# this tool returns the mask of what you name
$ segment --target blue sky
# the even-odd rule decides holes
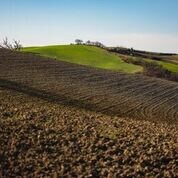
[[[76,38],[80,38],[84,40],[98,40],[109,46],[122,46],[155,51],[172,52],[178,52],[178,0],[0,0],[0,39],[6,36],[10,39],[18,39],[26,46],[34,45],[63,44],[73,42]]]

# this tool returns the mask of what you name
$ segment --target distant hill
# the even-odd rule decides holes
[[[109,50],[107,51],[123,55],[128,56],[134,57],[138,59],[138,58],[148,62],[155,62],[159,65],[163,66],[166,69],[174,73],[178,73],[178,62],[177,55],[173,53],[160,53],[152,52],[137,50],[131,48],[115,47],[111,47],[106,49]]]
[[[43,56],[45,56],[55,58],[59,60],[78,64],[85,65],[98,68],[109,69],[115,71],[120,71],[128,73],[135,73],[140,72],[144,69],[141,66],[132,64],[129,64],[125,62],[118,56],[109,52],[106,50],[96,47],[92,46],[80,45],[56,45],[58,46],[54,46],[34,47],[28,47],[23,49],[23,51],[37,53]]]

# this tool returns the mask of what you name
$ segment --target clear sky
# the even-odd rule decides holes
[[[178,0],[0,0],[0,37],[1,41],[6,35],[9,39],[19,39],[24,46],[37,45],[64,44],[72,42],[77,38],[85,40],[98,40],[109,46],[117,46],[132,47],[136,49],[142,49],[154,51],[171,52],[178,52]]]

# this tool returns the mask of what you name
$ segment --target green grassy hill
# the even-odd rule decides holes
[[[157,62],[165,68],[172,72],[177,73],[178,73],[178,64],[175,64],[163,61],[161,61]]]
[[[116,71],[120,71],[128,73],[133,73],[140,72],[144,69],[142,67],[137,65],[129,64],[121,60],[121,58],[116,55],[110,53],[103,49],[96,47],[92,46],[78,45],[58,45],[56,46],[33,47],[29,47],[23,48],[23,51],[27,52],[31,52],[38,53],[43,56],[45,56],[55,58],[59,60],[78,64],[92,66],[90,67],[95,67],[99,68],[108,69]]]

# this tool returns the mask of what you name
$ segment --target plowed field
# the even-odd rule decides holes
[[[177,129],[178,117],[178,84],[173,82],[146,77],[139,75],[131,75],[100,70],[39,57],[32,54],[15,53],[4,50],[0,50],[0,177],[93,177],[178,177],[178,133]]]
[[[26,93],[33,96],[37,96],[47,100],[54,101],[58,103],[75,106],[103,113],[109,115],[129,117],[141,119],[148,119],[156,121],[158,120],[176,123],[178,122],[178,84],[173,82],[137,75],[110,72],[106,70],[99,70],[69,63],[56,61],[54,60],[41,58],[32,54],[13,53],[7,52],[0,52],[0,86],[6,88],[12,89],[17,91]]]

